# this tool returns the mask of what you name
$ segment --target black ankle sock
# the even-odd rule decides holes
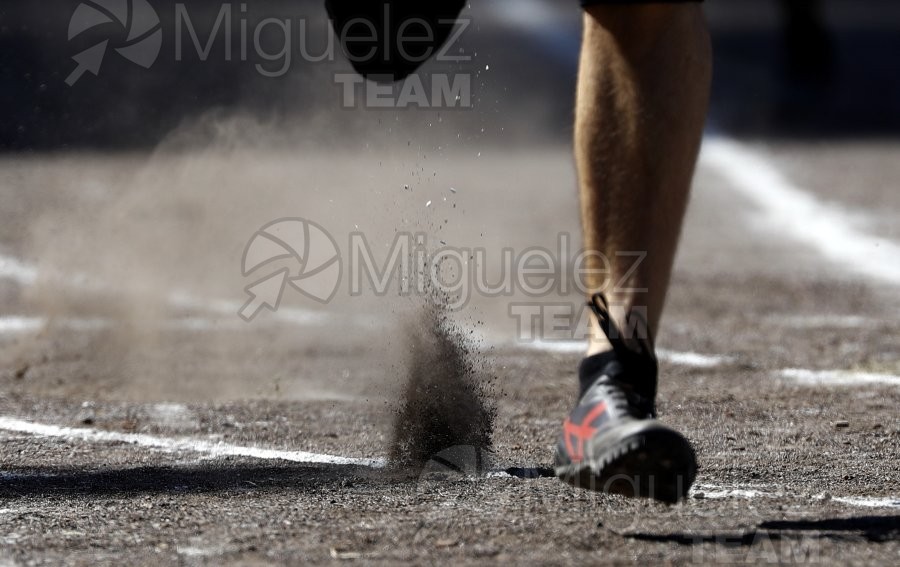
[[[609,365],[613,363],[620,364],[614,351],[606,352],[586,357],[580,362],[578,374],[579,378],[579,398],[592,386],[600,375],[604,373]]]

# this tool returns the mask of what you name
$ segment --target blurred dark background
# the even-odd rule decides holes
[[[224,32],[220,29],[207,60],[201,61],[188,34],[182,33],[184,58],[175,59],[176,0],[148,0],[158,16],[163,36],[161,53],[148,70],[117,54],[113,48],[129,44],[128,26],[115,21],[94,27],[68,41],[68,29],[79,0],[2,0],[0,14],[0,151],[51,151],[71,149],[127,149],[153,147],[181,124],[208,113],[246,113],[272,124],[301,129],[307,121],[325,122],[352,134],[360,113],[342,109],[334,74],[351,71],[338,52],[334,61],[306,62],[299,53],[301,45],[314,55],[324,53],[329,32],[321,0],[269,0],[232,4],[232,60],[226,60]],[[745,137],[894,137],[900,130],[900,3],[895,0],[708,0],[706,7],[713,31],[716,63],[711,129]],[[451,112],[453,119],[472,127],[499,124],[509,139],[567,141],[569,137],[581,13],[574,0],[481,0],[466,12],[473,22],[458,46],[474,59],[455,68],[474,74],[475,109]],[[257,71],[257,63],[274,70],[280,63],[260,60],[251,43],[246,60],[241,60],[242,26],[246,25],[252,43],[253,30],[266,18],[290,19],[293,24],[291,69],[284,77],[266,78]],[[210,36],[223,0],[195,0],[184,3],[202,44]],[[65,81],[79,65],[72,57],[107,39],[109,46],[97,76],[87,72],[71,88]],[[259,40],[263,51],[276,54],[284,46],[283,30],[268,25]],[[307,35],[299,37],[301,21]],[[436,70],[426,65],[423,74]]]

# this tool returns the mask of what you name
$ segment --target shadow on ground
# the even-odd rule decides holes
[[[131,496],[150,494],[181,494],[223,492],[239,490],[282,490],[310,492],[352,488],[355,483],[386,485],[408,483],[419,478],[419,470],[393,468],[379,469],[353,465],[285,465],[281,466],[244,464],[228,465],[217,464],[184,467],[168,466],[149,466],[129,468],[90,470],[50,467],[22,469],[10,469],[0,474],[0,499],[9,499],[57,495],[76,496],[97,496],[108,495]],[[554,477],[553,469],[543,468],[512,467],[505,470],[508,475],[522,479],[534,479]]]
[[[205,116],[214,121],[225,115],[251,116],[272,128],[276,125],[308,134],[323,118],[327,132],[347,130],[352,141],[355,133],[372,135],[364,126],[373,114],[364,119],[342,107],[335,77],[351,70],[341,53],[326,51],[331,32],[321,0],[258,0],[248,15],[234,14],[235,22],[259,33],[257,52],[247,50],[242,34],[220,32],[218,16],[230,4],[212,0],[190,2],[190,28],[180,26],[176,0],[154,0],[163,34],[163,50],[149,69],[110,52],[95,75],[89,73],[70,86],[66,81],[79,67],[74,57],[105,40],[118,47],[128,42],[127,29],[115,22],[96,26],[68,40],[73,2],[60,0],[0,4],[0,100],[5,116],[0,123],[0,152],[151,149],[186,125]],[[794,38],[778,26],[745,32],[713,26],[715,67],[711,122],[717,130],[740,136],[818,138],[895,138],[900,132],[900,68],[898,23],[886,16],[880,27],[857,29],[839,22]],[[477,5],[470,16],[489,25],[485,31],[474,28],[461,37],[459,45],[466,53],[482,53],[482,59],[452,70],[474,76],[475,112],[446,111],[449,120],[480,130],[509,132],[521,122],[538,122],[535,128],[515,130],[522,135],[568,143],[571,137],[571,117],[580,32],[577,16],[564,26],[538,35],[533,29],[490,19]],[[287,39],[274,28],[260,26],[268,18],[292,22],[304,32],[286,52]],[[509,137],[478,137],[506,145]],[[268,60],[259,55],[285,53],[284,59]],[[300,57],[303,49],[319,57]],[[480,73],[490,62],[490,76]],[[431,72],[445,72],[431,64]]]
[[[349,488],[356,482],[395,484],[410,478],[397,472],[350,465],[280,466],[243,464],[227,465],[216,464],[184,467],[162,466],[149,466],[118,469],[84,470],[69,468],[14,469],[5,471],[1,476],[0,498],[7,499],[47,496],[101,496],[105,495],[134,496],[149,494],[184,494],[249,490],[332,491],[338,488]]]
[[[761,541],[779,541],[783,539],[797,539],[818,538],[854,541],[861,539],[874,543],[880,543],[900,540],[900,515],[890,516],[863,516],[814,520],[782,520],[761,522],[754,530],[729,533],[714,533],[626,534],[625,537],[641,541],[668,543],[689,546],[712,543],[734,546],[750,546]]]

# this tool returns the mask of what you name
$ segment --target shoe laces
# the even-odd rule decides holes
[[[655,404],[652,399],[642,395],[629,383],[623,380],[617,380],[616,377],[604,374],[594,386],[600,389],[609,406],[619,415],[630,415],[636,418],[643,419],[649,417],[656,418]]]

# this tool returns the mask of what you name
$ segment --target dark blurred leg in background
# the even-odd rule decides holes
[[[792,82],[810,86],[825,86],[833,79],[835,68],[835,51],[833,39],[826,27],[822,11],[822,2],[818,0],[781,0],[781,6],[785,17],[784,38],[786,50],[786,64],[785,69],[788,79]]]

